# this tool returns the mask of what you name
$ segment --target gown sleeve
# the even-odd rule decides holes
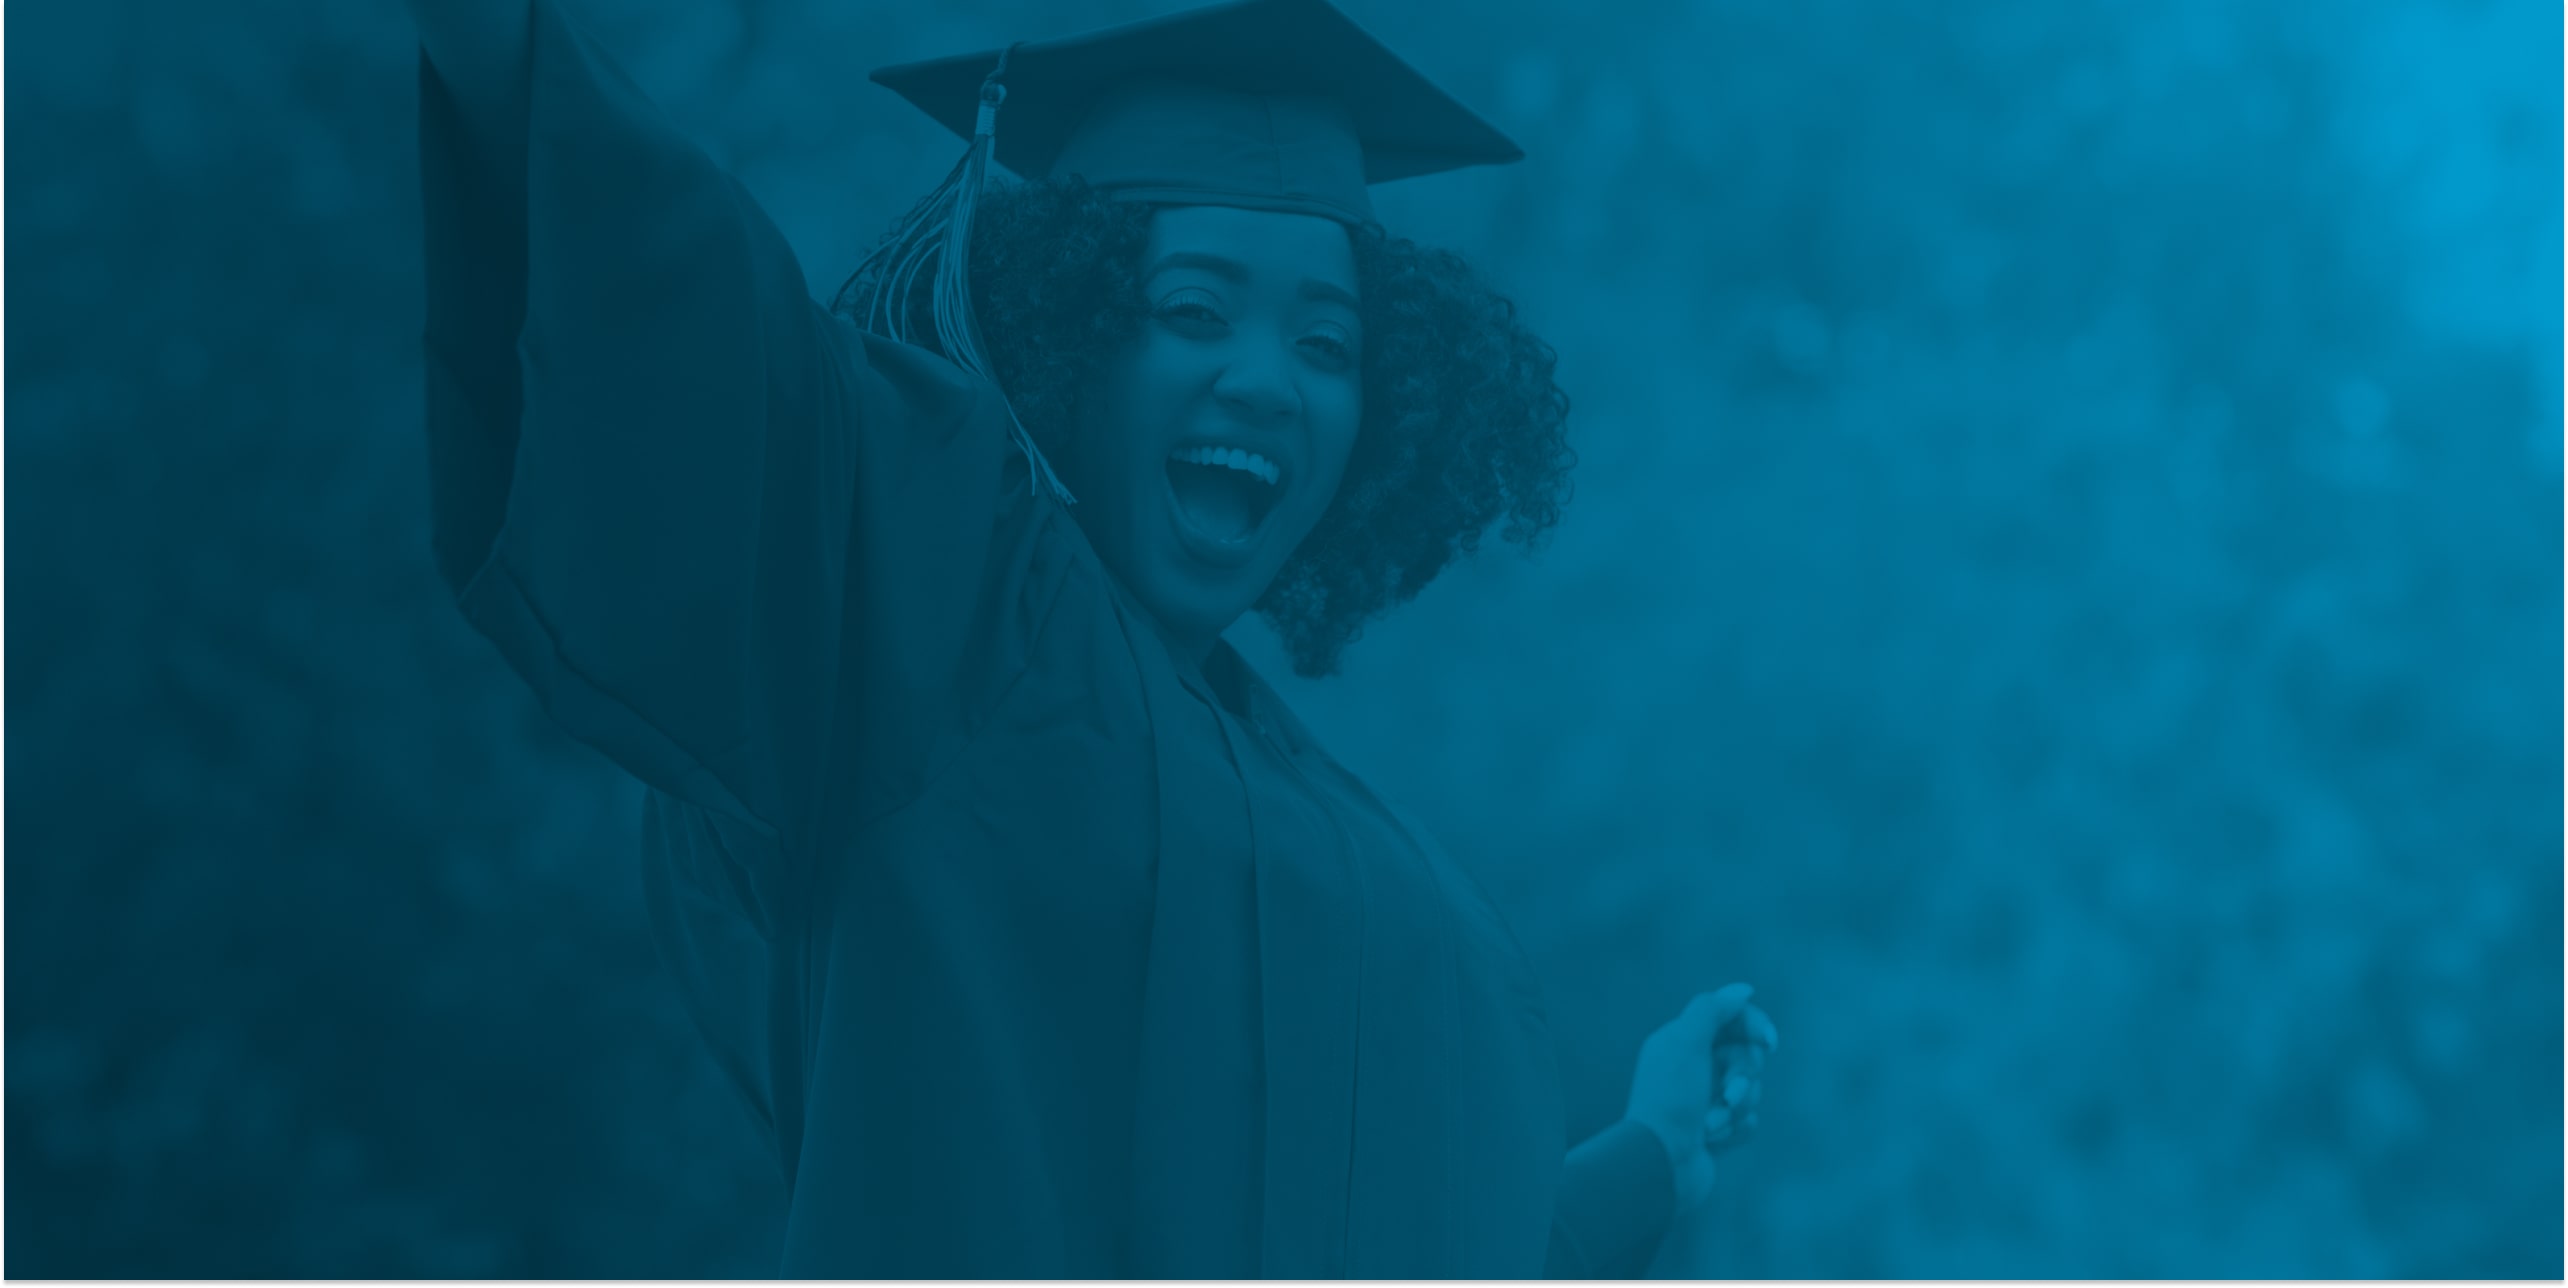
[[[862,334],[815,303],[789,245],[745,190],[686,140],[545,0],[532,13],[520,139],[469,138],[449,88],[422,58],[420,128],[426,271],[426,410],[435,557],[470,625],[493,641],[559,724],[657,790],[786,843],[808,828],[852,708],[874,694],[934,691],[936,668],[958,654],[989,565],[1009,446],[996,395],[929,351]],[[498,160],[523,141],[523,175]]]
[[[1647,1127],[1626,1120],[1599,1133],[1569,1153],[1563,1170],[1545,1272],[1550,1279],[1636,1279],[1644,1275],[1655,1258],[1674,1212],[1674,1176],[1664,1145]]]

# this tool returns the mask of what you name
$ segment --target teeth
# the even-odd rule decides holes
[[[1281,476],[1278,467],[1261,455],[1235,448],[1197,447],[1184,449],[1172,454],[1173,459],[1187,463],[1228,468],[1250,473],[1269,486],[1275,485]]]

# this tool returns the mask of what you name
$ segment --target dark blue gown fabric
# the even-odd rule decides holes
[[[428,407],[438,553],[462,606],[562,724],[650,787],[646,879],[657,936],[714,1053],[770,1128],[792,1192],[782,1270],[796,1276],[1504,1277],[1638,1274],[1669,1215],[1668,1161],[1649,1134],[1626,1125],[1565,1156],[1553,1050],[1526,957],[1480,892],[1422,833],[1330,758],[1227,648],[1202,670],[1172,654],[1057,501],[1030,488],[997,395],[930,352],[863,334],[813,303],[794,255],[745,191],[678,135],[553,8],[537,6],[528,86],[522,199],[468,147],[443,83],[422,70],[423,187],[428,221]]]

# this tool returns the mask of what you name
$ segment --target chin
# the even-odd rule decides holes
[[[1161,509],[1159,531],[1151,535],[1140,563],[1149,573],[1144,603],[1168,630],[1182,638],[1198,640],[1207,645],[1254,606],[1283,563],[1294,526],[1289,515],[1270,515],[1243,541],[1222,549],[1191,530],[1167,508]]]
[[[1074,515],[1087,524],[1102,519],[1088,532],[1101,558],[1170,641],[1190,649],[1208,649],[1237,619],[1251,612],[1308,526],[1299,506],[1272,506],[1238,540],[1218,541],[1188,522],[1156,460],[1145,470],[1135,469],[1145,485],[1094,489]]]

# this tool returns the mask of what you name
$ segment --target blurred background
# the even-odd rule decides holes
[[[2176,0],[2063,6],[2050,0],[1634,0],[1616,5],[1344,0],[1344,8],[1527,145],[1527,163],[1382,189],[1385,222],[1478,261],[1558,345],[1584,464],[1568,524],[1537,559],[1496,548],[1369,633],[1336,680],[1296,683],[1258,627],[1238,636],[1340,757],[1430,824],[1493,893],[1544,968],[1577,1130],[1615,1117],[1637,1041],[1699,987],[1748,978],[1784,1029],[1761,1136],[1659,1263],[1672,1276],[2560,1276],[2562,1269],[2561,9],[2546,0]],[[391,0],[21,3],[7,60],[7,444],[6,1273],[23,1276],[740,1276],[773,1270],[782,1191],[654,958],[637,887],[638,788],[552,729],[448,607],[425,542],[413,46]],[[776,215],[823,291],[954,159],[954,142],[862,78],[868,67],[1170,11],[1170,0],[620,0],[572,10]]]

